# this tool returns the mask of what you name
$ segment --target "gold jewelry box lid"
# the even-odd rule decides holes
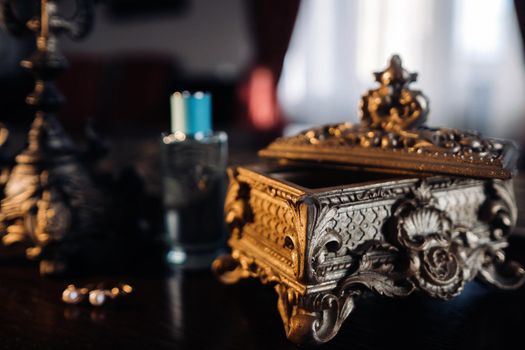
[[[431,128],[424,125],[429,110],[427,97],[420,91],[410,89],[409,84],[417,80],[417,73],[410,73],[402,67],[400,56],[394,55],[390,60],[389,66],[383,71],[374,73],[376,81],[381,85],[376,89],[370,90],[361,98],[359,106],[360,124],[356,125],[349,123],[327,125],[305,131],[290,137],[278,138],[267,147],[259,151],[260,157],[330,165],[345,165],[356,166],[371,170],[378,169],[397,172],[423,174],[442,174],[473,177],[509,179],[515,174],[518,151],[516,144],[512,141],[484,138],[476,131],[465,131],[449,128]]]

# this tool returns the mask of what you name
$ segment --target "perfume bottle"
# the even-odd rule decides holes
[[[168,262],[175,267],[187,269],[205,269],[210,267],[211,263],[224,247],[225,241],[225,228],[223,216],[223,206],[226,187],[226,171],[228,150],[226,133],[211,131],[211,95],[200,92],[193,94],[177,92],[171,96],[172,124],[172,133],[162,134],[161,152],[164,216],[166,234],[170,248],[167,257]]]

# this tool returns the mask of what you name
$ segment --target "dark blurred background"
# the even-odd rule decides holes
[[[231,149],[251,154],[282,133],[288,134],[313,125],[346,120],[357,121],[357,102],[366,89],[374,86],[371,72],[384,68],[391,53],[401,54],[407,69],[420,72],[420,79],[415,85],[429,96],[431,103],[429,124],[476,129],[487,135],[525,140],[523,123],[525,111],[525,67],[523,57],[523,35],[525,27],[525,3],[511,0],[360,0],[348,1],[326,0],[98,0],[96,4],[96,20],[92,33],[82,42],[74,42],[62,37],[61,46],[72,66],[60,79],[59,85],[68,102],[59,114],[64,126],[81,143],[86,122],[91,119],[118,153],[119,147],[134,163],[155,154],[155,148],[142,147],[145,139],[155,145],[161,132],[169,129],[169,94],[176,90],[206,90],[213,94],[214,127],[229,132]],[[24,103],[24,97],[32,90],[33,78],[19,67],[19,61],[34,50],[34,38],[12,38],[3,29],[0,33],[0,119],[16,132],[25,133],[32,118]]]

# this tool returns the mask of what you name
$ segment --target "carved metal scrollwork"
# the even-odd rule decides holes
[[[245,277],[258,277],[264,282],[273,282],[279,297],[278,307],[289,339],[298,343],[323,343],[335,336],[344,320],[352,311],[356,297],[368,290],[389,297],[401,297],[420,292],[435,298],[448,299],[460,294],[466,283],[476,278],[504,289],[517,288],[525,282],[525,270],[518,264],[505,261],[504,247],[516,221],[517,211],[510,178],[515,170],[516,150],[511,142],[482,138],[478,133],[446,128],[430,128],[423,125],[428,113],[428,100],[421,92],[410,88],[417,75],[404,69],[398,56],[393,56],[385,70],[374,75],[379,86],[363,96],[360,105],[361,125],[346,123],[323,126],[305,131],[295,136],[278,139],[259,152],[260,156],[280,160],[274,166],[296,167],[299,174],[322,163],[332,169],[354,172],[355,167],[417,176],[398,179],[382,178],[355,185],[349,177],[348,185],[312,189],[294,183],[293,176],[285,181],[264,167],[238,168],[239,176],[233,176],[226,207],[227,219],[233,235],[229,242],[233,249],[232,255],[217,260],[213,267],[227,284]],[[434,174],[454,175],[445,178]]]
[[[517,217],[517,210],[512,189],[512,183],[497,181],[493,181],[487,184],[486,189],[488,199],[480,209],[480,219],[488,224],[490,229],[490,238],[491,244],[487,244],[478,277],[482,280],[499,288],[504,289],[514,289],[519,287],[525,282],[525,271],[520,264],[513,262],[506,262],[504,248],[508,246],[507,239],[516,223]]]
[[[225,221],[232,236],[240,238],[243,226],[247,223],[252,221],[252,212],[250,206],[248,205],[249,201],[249,188],[247,188],[246,184],[241,184],[236,178],[237,175],[234,169],[228,169],[229,185],[226,197],[224,210],[225,214]]]
[[[309,329],[307,341],[324,342],[335,336],[342,322],[353,308],[354,298],[360,295],[363,289],[371,290],[379,294],[391,297],[406,296],[417,290],[436,298],[448,299],[458,295],[463,290],[465,283],[477,277],[484,281],[505,289],[518,288],[525,280],[523,268],[514,262],[506,264],[502,249],[507,246],[503,232],[508,233],[515,222],[515,207],[510,194],[501,184],[490,183],[488,191],[491,192],[486,203],[480,211],[480,218],[490,225],[490,237],[479,237],[467,228],[456,226],[445,212],[439,208],[426,183],[422,182],[420,186],[407,198],[401,200],[397,205],[389,225],[385,225],[387,243],[369,242],[363,250],[353,252],[354,256],[359,256],[351,273],[340,281],[336,289],[328,293],[323,293],[305,297],[300,316],[284,317],[288,335],[294,341],[305,329]],[[334,251],[341,249],[341,237],[328,228],[322,239],[316,242],[314,257],[320,260],[329,250],[326,245],[332,242]],[[277,287],[280,298],[280,310],[290,310],[290,306],[284,307],[286,299],[281,289]]]
[[[324,235],[314,235],[311,240],[310,245],[312,247],[312,253],[309,262],[310,266],[309,271],[309,279],[320,283],[325,277],[327,270],[335,268],[336,262],[333,260],[339,257],[344,257],[337,262],[345,264],[346,269],[352,263],[352,259],[351,255],[345,254],[346,249],[343,244],[343,237],[338,231],[334,230],[336,222],[334,219],[337,213],[337,208],[332,208],[327,205],[321,205],[315,202],[316,213],[315,220],[316,224],[313,232],[324,232]],[[331,257],[330,262],[326,263],[327,257]]]
[[[461,228],[456,228],[446,213],[437,208],[435,199],[423,181],[421,186],[413,192],[413,198],[402,200],[393,215],[394,223],[394,244],[400,248],[410,261],[407,273],[416,286],[431,296],[446,299],[453,297],[461,292],[466,281],[464,270],[466,262],[462,260],[462,244],[457,240],[460,235],[469,233]]]
[[[378,88],[370,90],[361,98],[359,106],[360,124],[344,123],[324,126],[310,129],[290,137],[279,138],[258,153],[264,157],[285,159],[379,167],[383,169],[401,169],[407,171],[440,173],[489,178],[510,178],[515,171],[517,156],[516,146],[511,142],[485,138],[476,132],[447,128],[432,128],[424,126],[429,110],[429,103],[427,98],[421,91],[410,88],[410,84],[416,81],[417,74],[408,72],[403,66],[399,56],[393,55],[386,70],[375,73],[375,79],[379,84]]]
[[[356,268],[352,274],[340,281],[338,287],[330,291],[301,295],[294,290],[278,283],[275,287],[279,297],[278,308],[284,323],[287,336],[290,340],[296,343],[312,343],[317,344],[327,342],[336,335],[344,321],[355,307],[355,298],[361,295],[364,290],[368,289],[389,297],[409,295],[414,289],[414,285],[408,281],[403,273],[397,270],[397,256],[398,252],[395,247],[378,243],[373,243],[361,253],[359,260],[356,264]]]
[[[278,295],[278,309],[283,320],[288,339],[296,343],[309,343],[314,344],[325,343],[331,339],[336,335],[342,324],[354,308],[354,293],[343,293],[339,295],[335,295],[330,293],[319,293],[303,296],[299,295],[296,291],[281,284],[276,284],[275,289]]]
[[[362,255],[358,270],[344,279],[340,284],[347,285],[351,280],[353,284],[359,283],[383,295],[409,295],[415,288],[435,298],[448,299],[460,294],[466,282],[478,277],[501,288],[516,288],[524,282],[524,270],[514,263],[504,265],[504,254],[502,249],[507,246],[506,239],[500,232],[509,232],[515,220],[512,216],[514,206],[513,202],[505,202],[501,197],[489,197],[485,209],[480,211],[481,221],[485,220],[490,226],[490,237],[485,237],[474,234],[471,229],[455,225],[445,211],[438,208],[437,202],[426,183],[422,182],[420,186],[414,190],[410,197],[403,199],[397,204],[390,221],[385,227],[385,236],[388,241],[387,245],[373,246]],[[399,281],[404,279],[413,285],[413,288],[406,288],[402,291],[394,289]],[[484,210],[493,213],[492,217],[486,215]],[[504,270],[506,275],[501,275]]]
[[[405,297],[418,290],[434,298],[447,299],[459,295],[467,282],[477,277],[481,280],[505,289],[517,288],[525,281],[525,272],[521,266],[515,263],[506,263],[503,250],[507,245],[506,239],[516,221],[516,209],[509,183],[497,180],[486,182],[486,201],[479,209],[479,222],[486,225],[485,234],[456,224],[440,205],[427,182],[423,181],[393,205],[390,217],[384,222],[381,239],[377,240],[366,240],[355,249],[349,249],[344,234],[336,229],[338,209],[314,200],[307,203],[315,208],[310,229],[315,233],[308,243],[311,252],[306,259],[305,275],[313,284],[331,282],[334,278],[333,269],[342,263],[340,271],[346,271],[345,275],[338,279],[335,287],[317,292],[304,292],[294,286],[295,282],[272,268],[268,263],[249,257],[249,253],[234,249],[231,256],[225,256],[216,260],[213,267],[225,283],[233,283],[242,278],[255,277],[266,283],[273,283],[279,297],[278,306],[288,338],[297,343],[323,343],[333,338],[354,307],[355,299],[367,290],[389,297]],[[296,236],[285,236],[285,246],[294,251],[299,249]],[[292,206],[297,212],[301,206],[300,201]],[[293,264],[304,264],[301,260],[296,259]]]

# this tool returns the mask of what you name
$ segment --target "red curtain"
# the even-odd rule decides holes
[[[301,0],[251,0],[247,3],[248,19],[255,50],[254,60],[253,64],[240,84],[241,111],[243,119],[253,128],[259,131],[279,132],[283,125],[283,117],[277,102],[276,88],[282,69],[284,59],[293,30],[299,6]]]

